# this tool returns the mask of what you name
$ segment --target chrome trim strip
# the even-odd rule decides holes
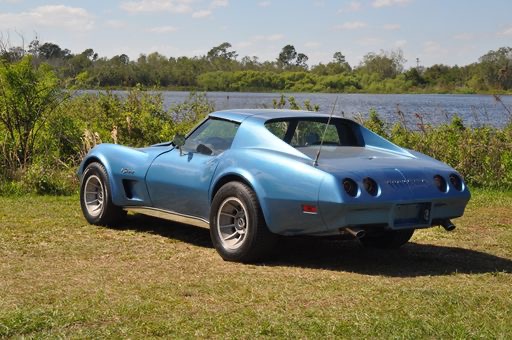
[[[209,223],[207,220],[200,218],[179,213],[156,208],[148,207],[137,207],[134,206],[130,207],[124,207],[123,209],[130,212],[138,213],[151,216],[168,220],[181,223],[192,225],[205,228],[209,228]]]

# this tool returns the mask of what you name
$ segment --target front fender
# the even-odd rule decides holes
[[[152,147],[144,149],[136,149],[115,144],[109,144],[105,143],[94,147],[83,160],[78,170],[78,174],[81,178],[87,165],[94,161],[100,162],[104,166],[108,176],[111,189],[112,200],[115,205],[120,206],[140,205],[151,206],[152,204],[150,200],[145,181],[145,177],[148,169],[151,163],[155,157],[169,149],[162,147]]]

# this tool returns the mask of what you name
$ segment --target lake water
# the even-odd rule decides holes
[[[476,126],[489,125],[497,127],[503,127],[512,120],[510,113],[491,95],[423,94],[334,94],[312,93],[291,93],[285,95],[294,97],[301,106],[305,100],[309,100],[313,104],[318,104],[322,113],[330,113],[337,97],[338,99],[334,114],[352,118],[359,116],[367,117],[371,109],[375,109],[386,121],[392,123],[399,120],[398,110],[402,112],[407,125],[414,129],[420,121],[418,117],[422,117],[424,123],[436,125],[449,121],[456,115],[460,116],[467,125]],[[214,102],[216,110],[240,108],[272,108],[272,100],[280,97],[280,93],[251,93],[229,92],[207,92],[207,98]],[[173,104],[183,102],[189,96],[189,92],[165,91],[154,91],[162,94],[166,108]],[[500,99],[512,111],[512,96],[504,96]],[[114,91],[122,95],[127,92],[121,91]]]

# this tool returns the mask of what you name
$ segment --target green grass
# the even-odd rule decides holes
[[[455,221],[459,228],[450,234],[439,228],[418,231],[410,244],[397,251],[372,251],[363,249],[354,241],[291,239],[284,242],[275,259],[259,266],[223,262],[212,247],[207,230],[134,215],[120,228],[105,228],[88,225],[81,215],[77,197],[0,197],[0,337],[132,337],[209,337],[220,338],[287,337],[445,338],[511,338],[512,331],[512,193],[476,191],[465,216]]]

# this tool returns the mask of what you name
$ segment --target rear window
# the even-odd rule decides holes
[[[325,133],[323,145],[338,146],[362,146],[358,139],[354,129],[356,125],[344,120],[336,118],[331,119],[331,123],[327,125],[328,119],[324,117],[319,118],[291,119],[273,120],[269,121],[265,124],[266,128],[276,136],[292,146],[298,148],[313,146],[321,144],[322,137]]]

